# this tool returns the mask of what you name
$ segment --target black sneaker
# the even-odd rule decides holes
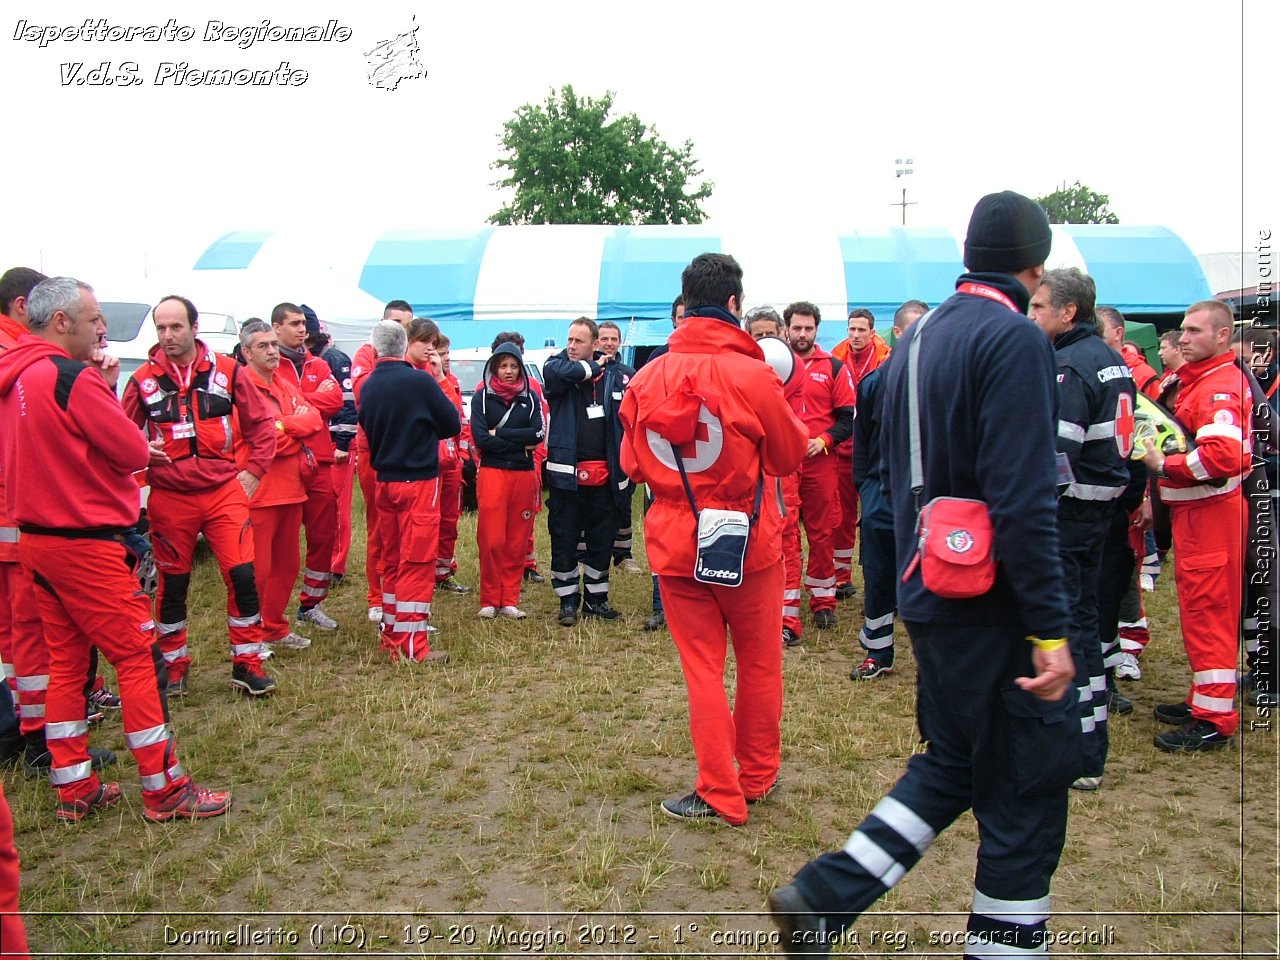
[[[1134,706],[1133,701],[1119,693],[1118,690],[1108,689],[1108,713],[1113,715],[1120,714],[1127,714],[1133,712]]]
[[[50,752],[47,748],[41,752],[33,754],[29,752],[24,758],[23,765],[25,773],[30,777],[37,777],[46,775],[51,768],[52,757]],[[110,749],[90,747],[88,752],[93,770],[99,770],[104,766],[115,764],[117,760],[116,756]]]
[[[827,630],[832,629],[838,626],[838,617],[834,610],[825,609],[814,612],[814,621],[815,625],[818,629]]]
[[[782,935],[781,942],[785,955],[789,957],[828,957],[830,948],[824,919],[816,914],[794,885],[788,885],[770,892],[768,902],[772,916]]]
[[[540,584],[546,582],[546,578],[540,574],[537,570],[526,569],[523,574],[523,581],[531,583]]]
[[[1209,721],[1197,719],[1175,729],[1158,735],[1154,739],[1155,747],[1167,752],[1190,752],[1220,749],[1233,744],[1233,737],[1223,734]]]
[[[233,664],[233,675],[231,684],[251,696],[260,696],[268,694],[275,690],[277,685],[275,680],[265,675],[260,667],[242,663]]]
[[[643,628],[646,632],[652,632],[666,628],[666,619],[663,611],[655,611],[646,621]]]
[[[1185,703],[1163,704],[1157,705],[1154,709],[1154,716],[1156,720],[1162,723],[1180,726],[1191,721],[1191,709],[1189,705]]]
[[[583,617],[596,618],[606,621],[617,621],[623,617],[622,613],[611,607],[607,599],[594,603],[586,602],[583,606]]]
[[[1246,698],[1249,705],[1254,707],[1275,709],[1278,703],[1277,695],[1272,692],[1266,692],[1256,688],[1248,691]]]
[[[846,583],[837,586],[835,595],[837,600],[847,600],[857,595],[857,587],[851,583]]]
[[[665,800],[660,804],[663,813],[673,818],[683,820],[713,818],[718,816],[717,812],[694,791],[684,797]]]
[[[558,623],[562,626],[573,626],[577,623],[579,618],[576,604],[570,603],[561,603],[558,616]]]
[[[468,594],[472,592],[472,588],[460,583],[451,576],[437,583],[436,590],[442,592],[458,594]]]
[[[782,643],[784,648],[791,647],[797,647],[803,645],[803,638],[791,628],[784,626],[782,630]]]
[[[863,663],[852,670],[850,675],[851,679],[856,681],[869,680],[882,676],[892,674],[894,670],[892,661],[883,661],[873,656],[868,656]]]

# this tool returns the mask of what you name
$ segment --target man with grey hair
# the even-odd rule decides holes
[[[151,450],[91,360],[107,327],[91,287],[68,277],[45,280],[32,290],[28,306],[31,337],[0,356],[0,462],[10,483],[8,497],[22,535],[19,546],[22,563],[31,571],[50,656],[45,733],[52,758],[50,778],[59,795],[56,818],[73,823],[122,799],[119,784],[99,782],[87,750],[85,681],[96,648],[113,664],[121,684],[124,732],[141,774],[145,818],[156,821],[208,818],[228,812],[231,793],[198,788],[179,765],[167,710],[165,664],[158,647],[150,602],[131,572],[136,554],[129,540],[140,510],[135,473],[147,467]]]
[[[1107,750],[1108,697],[1098,597],[1102,551],[1115,509],[1130,485],[1129,456],[1133,447],[1135,392],[1131,371],[1121,356],[1101,339],[1095,317],[1096,288],[1092,278],[1074,267],[1047,270],[1030,302],[1029,316],[1055,343],[1059,411],[1057,444],[1060,487],[1066,487],[1058,501],[1059,548],[1071,616],[1068,639],[1076,665],[1084,755],[1083,774],[1072,784],[1076,789],[1095,790],[1100,787]],[[1113,631],[1108,629],[1107,643],[1113,642]]]
[[[441,664],[449,661],[448,652],[431,649],[429,641],[430,610],[434,592],[439,523],[439,440],[460,434],[461,424],[458,411],[429,372],[414,369],[405,359],[407,335],[402,325],[392,319],[376,323],[369,339],[376,356],[376,365],[357,390],[358,421],[368,441],[372,465],[376,473],[375,493],[383,553],[381,584],[382,608],[381,646],[396,660]]]

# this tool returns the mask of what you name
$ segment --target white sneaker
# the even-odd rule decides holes
[[[293,632],[290,632],[283,637],[273,641],[274,644],[284,648],[300,650],[309,648],[312,642],[310,639]]]
[[[514,619],[522,619],[526,618],[526,613],[515,606],[504,606],[497,611],[502,616]]]
[[[494,619],[497,615],[497,609],[493,606],[482,606],[478,612],[478,617],[482,619]]]
[[[1087,791],[1095,791],[1100,788],[1102,781],[1102,776],[1085,776],[1077,779],[1071,785],[1072,789]]]
[[[1114,668],[1114,674],[1117,679],[1140,680],[1142,675],[1137,657],[1133,653],[1122,652]]]
[[[1145,592],[1154,592],[1154,576],[1151,574],[1142,573],[1139,578],[1141,590]]]
[[[329,631],[336,630],[338,626],[337,622],[329,616],[318,605],[313,607],[299,610],[296,618],[298,623],[308,623],[320,629]]]
[[[383,616],[383,608],[380,606],[375,606],[368,609],[367,619],[372,622],[381,623]]]

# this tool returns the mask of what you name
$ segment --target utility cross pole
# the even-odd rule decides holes
[[[895,174],[897,178],[901,178],[910,175],[914,172],[913,159],[898,159],[895,163]],[[900,206],[902,215],[902,225],[906,226],[906,208],[911,205],[916,205],[916,202],[907,202],[907,190],[905,186],[902,189],[902,198],[900,202],[889,204],[892,206]]]

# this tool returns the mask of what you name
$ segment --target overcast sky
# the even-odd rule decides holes
[[[9,119],[5,169],[4,266],[25,263],[103,283],[103,274],[141,274],[144,250],[151,272],[189,264],[223,231],[317,224],[477,228],[503,201],[493,186],[500,128],[516,107],[568,82],[586,96],[614,90],[618,111],[636,113],[672,144],[692,139],[705,176],[717,185],[705,208],[712,224],[763,223],[784,231],[886,227],[900,222],[900,189],[908,186],[908,225],[962,227],[979,195],[1008,187],[1034,196],[1076,179],[1106,194],[1123,223],[1168,225],[1198,254],[1255,247],[1259,229],[1276,229],[1276,3],[1264,0],[1210,4],[1188,0],[1079,0],[1071,4],[917,2],[872,4],[651,2],[617,6],[595,2],[326,4],[195,0],[191,3],[49,3],[11,8],[0,54]],[[175,21],[196,31],[189,42],[22,41],[13,38],[24,16],[30,26],[79,26],[87,16],[126,28]],[[284,60],[309,72],[302,86],[177,88],[155,82],[164,61],[204,68],[275,68]],[[236,44],[203,40],[209,20],[250,27],[265,19],[281,26],[323,24],[332,17],[353,32],[346,42]],[[415,25],[427,76],[386,92],[369,85],[365,51]],[[63,63],[136,62],[142,83],[128,88],[62,85]],[[916,173],[896,181],[895,159],[912,158]]]

